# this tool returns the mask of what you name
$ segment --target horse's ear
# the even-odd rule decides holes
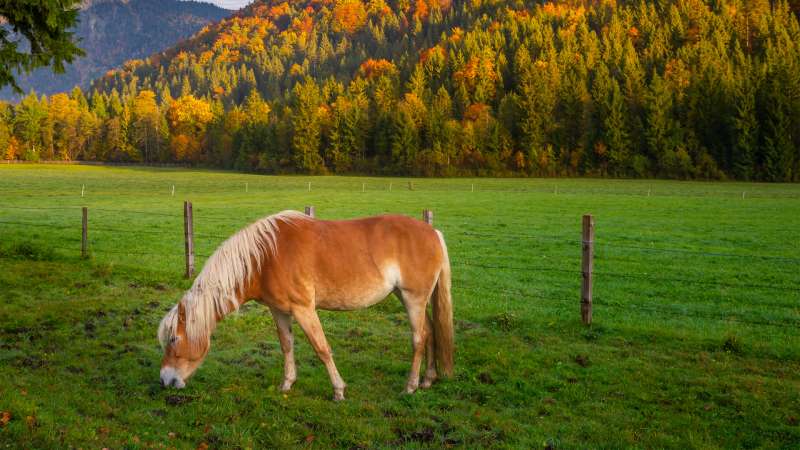
[[[178,323],[185,323],[185,306],[184,306],[182,301],[178,303]]]

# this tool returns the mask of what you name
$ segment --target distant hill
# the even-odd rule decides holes
[[[44,94],[67,91],[77,85],[85,88],[91,80],[130,59],[141,58],[171,46],[195,33],[208,23],[217,21],[228,16],[231,12],[208,3],[172,0],[87,0],[83,4],[79,18],[80,22],[75,32],[80,41],[79,46],[86,51],[86,57],[79,59],[70,66],[64,74],[55,74],[48,68],[38,70],[27,76],[22,77],[20,85],[26,93],[31,89]],[[0,99],[15,99],[16,95],[7,87],[0,92]]]

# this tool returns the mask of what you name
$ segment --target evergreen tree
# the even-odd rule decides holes
[[[324,168],[320,154],[320,136],[319,111],[321,102],[319,88],[313,79],[308,78],[302,83],[297,84],[292,93],[292,125],[293,135],[292,139],[293,159],[298,170],[305,172],[318,173],[322,172]]]

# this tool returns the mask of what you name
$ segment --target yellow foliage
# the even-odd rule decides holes
[[[421,51],[419,63],[423,64],[433,58],[438,58],[445,59],[446,57],[445,50],[438,45],[425,50]]]
[[[200,145],[198,141],[192,137],[182,134],[178,134],[171,139],[171,148],[176,161],[195,162],[199,160],[200,151]]]
[[[488,105],[481,103],[477,103],[470,105],[464,113],[464,119],[470,121],[477,121],[483,119],[488,119],[490,116],[490,109]]]
[[[207,124],[214,118],[211,106],[206,100],[196,98],[191,95],[186,95],[174,100],[167,111],[167,118],[173,131],[182,134],[198,136],[204,134]]]
[[[362,63],[359,69],[359,75],[365,78],[370,79],[382,76],[396,73],[397,70],[393,63],[385,59],[368,59]]]
[[[267,19],[259,17],[232,17],[229,22],[229,26],[217,36],[212,48],[217,51],[224,50],[236,51],[245,50],[253,54],[262,53],[265,49],[264,44],[264,40],[269,30],[275,26]]]
[[[4,160],[15,160],[19,159],[20,151],[20,147],[19,143],[16,138],[17,137],[12,136],[9,141],[9,143],[4,155]]]
[[[456,43],[460,41],[463,37],[464,33],[463,29],[459,27],[455,27],[451,29],[451,34],[449,38],[449,39],[451,43]]]
[[[494,62],[490,57],[486,56],[479,57],[474,55],[464,66],[461,70],[456,71],[453,75],[453,79],[458,83],[462,83],[471,88],[475,86],[478,79],[487,80],[493,82],[497,80],[497,75],[495,71]]]
[[[200,56],[199,60],[200,64],[206,64],[211,60],[213,56],[213,52],[209,50],[210,51],[205,51],[200,54]]]
[[[339,0],[334,7],[333,12],[333,16],[334,20],[333,24],[336,31],[343,31],[349,34],[353,34],[363,27],[366,22],[367,16],[367,12],[361,0]]]

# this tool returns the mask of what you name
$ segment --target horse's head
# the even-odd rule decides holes
[[[184,304],[181,302],[162,319],[158,334],[164,353],[161,366],[160,377],[162,386],[169,387],[183,388],[187,380],[200,365],[208,353],[210,345],[209,339],[190,339],[186,332],[186,314]]]

